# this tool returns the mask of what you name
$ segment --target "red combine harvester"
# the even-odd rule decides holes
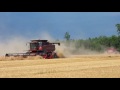
[[[49,43],[48,40],[31,40],[31,42],[29,42],[30,49],[25,53],[8,53],[4,56],[8,57],[13,56],[15,57],[20,56],[26,57],[29,56],[41,56],[46,59],[58,58],[58,57],[57,53],[53,52],[55,51],[55,45],[53,44],[58,44],[60,47],[60,43]]]
[[[118,54],[119,53],[116,48],[112,47],[110,47],[107,49],[107,53],[110,54]]]

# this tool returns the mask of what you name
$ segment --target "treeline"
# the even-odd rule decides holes
[[[110,47],[114,47],[115,48],[120,52],[120,36],[112,35],[114,36],[109,37],[105,36],[101,36],[93,38],[83,39],[76,39],[78,40],[74,39],[70,39],[68,41],[68,39],[60,42],[64,42],[68,47],[72,44],[74,47],[75,49],[76,47],[76,50],[82,47],[86,48],[84,49],[89,49],[95,51],[102,52],[108,48]]]

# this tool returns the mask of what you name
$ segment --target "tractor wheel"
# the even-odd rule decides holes
[[[9,57],[8,53],[7,55],[6,53],[5,57]]]
[[[54,57],[55,58],[59,58],[55,52]]]

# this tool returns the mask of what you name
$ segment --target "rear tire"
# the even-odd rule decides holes
[[[55,58],[59,58],[55,52],[54,57]]]
[[[7,54],[5,54],[5,57],[9,57],[9,55]]]

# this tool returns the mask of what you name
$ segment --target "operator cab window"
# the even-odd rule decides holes
[[[38,47],[38,44],[36,43],[30,43],[31,50],[32,49],[34,49]]]
[[[39,42],[39,46],[42,46],[42,42]]]

